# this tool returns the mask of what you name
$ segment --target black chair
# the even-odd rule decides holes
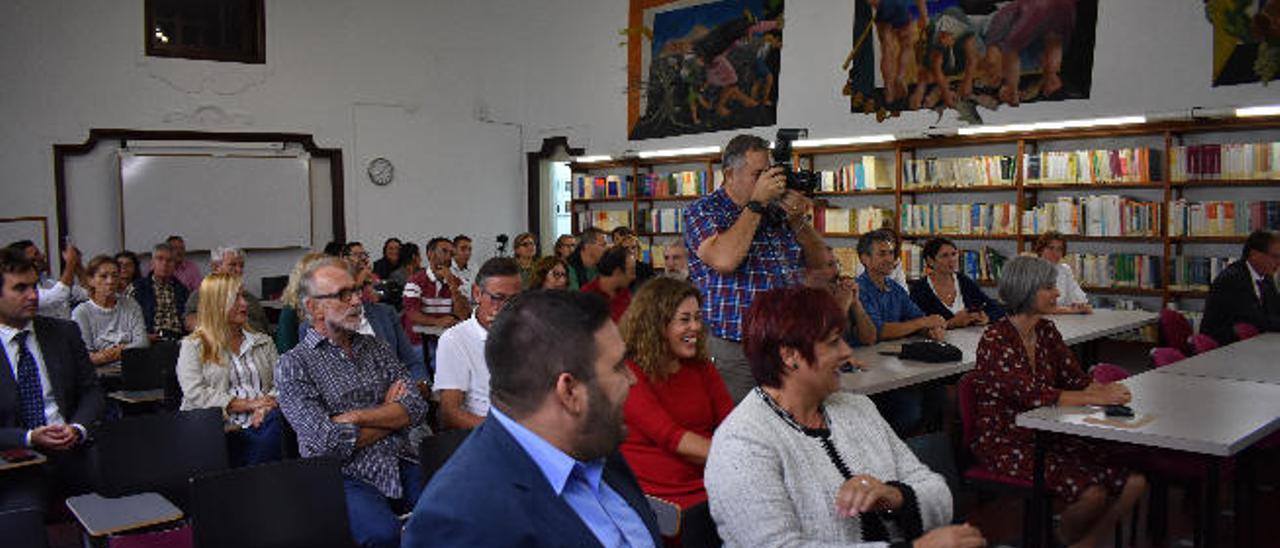
[[[163,409],[170,411],[177,411],[180,407],[183,395],[176,374],[176,366],[180,350],[180,341],[156,341],[151,347],[149,357],[152,363],[152,370],[158,372],[160,380],[157,388],[163,388],[164,399],[162,405]]]
[[[261,282],[262,298],[268,300],[275,300],[280,299],[288,283],[289,275],[280,275],[278,276],[265,276],[261,278]]]
[[[99,495],[114,497],[145,492],[158,492],[179,508],[186,508],[189,478],[202,473],[226,469],[228,465],[222,411],[216,407],[188,411],[131,417],[105,424],[98,432],[94,447]]]
[[[4,539],[4,546],[11,548],[44,548],[48,546],[43,512],[38,508],[25,508],[0,512],[0,531]]]
[[[689,507],[682,512],[680,525],[682,533],[681,541],[684,548],[719,548],[723,542],[717,531],[715,523],[710,513],[708,503],[704,502]]]
[[[420,444],[419,457],[423,478],[424,487],[429,484],[432,477],[449,459],[454,452],[465,440],[470,433],[470,429],[463,430],[447,430],[424,438]]]
[[[230,547],[248,548],[289,547],[344,548],[353,547],[339,463],[330,460],[304,459],[240,468],[198,475],[190,481],[190,519],[195,547]]]

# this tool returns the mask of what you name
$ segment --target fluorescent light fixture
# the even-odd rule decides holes
[[[807,148],[827,146],[833,146],[880,143],[891,142],[896,139],[894,135],[890,134],[878,134],[861,136],[818,139],[804,139],[794,141],[792,145],[796,148]]]
[[[1280,105],[1273,105],[1269,106],[1260,106],[1239,108],[1235,110],[1235,115],[1238,117],[1246,117],[1269,116],[1280,115]]]
[[[608,155],[589,155],[587,156],[574,157],[573,160],[576,163],[597,163],[606,162],[612,160],[612,157]]]
[[[638,156],[644,159],[674,157],[690,155],[712,154],[717,153],[721,150],[719,146],[707,146],[705,147],[692,147],[686,148],[643,151],[638,152]]]
[[[1043,122],[1014,124],[999,126],[962,127],[957,130],[960,135],[970,135],[997,134],[1015,132],[1026,132],[1065,129],[1071,129],[1140,124],[1146,122],[1146,116],[1125,116],[1117,117]]]

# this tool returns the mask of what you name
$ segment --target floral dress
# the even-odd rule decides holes
[[[1032,481],[1034,460],[1034,432],[1015,425],[1016,414],[1036,408],[1056,404],[1062,390],[1083,390],[1092,382],[1051,321],[1042,318],[1036,325],[1036,361],[1033,369],[1015,326],[1006,318],[993,323],[985,330],[977,350],[974,377],[977,434],[971,449],[981,462],[993,471],[1028,481]],[[1123,468],[1114,464],[1112,445],[1102,441],[1064,435],[1049,437],[1045,461],[1045,478],[1048,491],[1072,504],[1089,485],[1100,485],[1113,495],[1118,495],[1129,473]]]

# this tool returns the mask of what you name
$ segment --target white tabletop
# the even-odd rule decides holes
[[[901,360],[897,357],[880,355],[880,351],[897,351],[902,343],[919,338],[883,342],[873,346],[854,349],[854,357],[866,366],[864,370],[841,375],[842,390],[869,395],[914,385],[966,372],[974,368],[977,346],[986,327],[968,327],[946,331],[945,341],[959,348],[963,356],[959,362],[936,364]],[[1124,332],[1156,321],[1158,315],[1152,312],[1099,309],[1088,315],[1055,315],[1049,317],[1057,326],[1067,344],[1077,344]]]
[[[1212,350],[1155,370],[1160,373],[1257,382],[1280,385],[1280,333],[1265,333],[1257,336]]]
[[[1128,428],[1084,422],[1086,417],[1105,418],[1101,409],[1090,407],[1043,407],[1019,414],[1016,423],[1021,427],[1217,456],[1231,456],[1280,427],[1280,386],[1261,383],[1148,372],[1122,381],[1132,392],[1133,400],[1129,405],[1135,413],[1135,421],[1149,414],[1153,420],[1140,426]]]

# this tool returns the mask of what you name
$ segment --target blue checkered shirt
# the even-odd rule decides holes
[[[723,187],[696,201],[687,208],[685,215],[685,240],[689,255],[689,280],[702,292],[704,321],[709,325],[712,336],[740,342],[742,335],[742,317],[756,293],[776,288],[800,285],[803,281],[803,266],[800,259],[801,247],[794,232],[784,221],[770,222],[767,217],[761,220],[745,258],[735,271],[729,274],[721,274],[699,259],[696,252],[702,242],[714,235],[728,230],[738,219],[744,209],[732,201]]]

